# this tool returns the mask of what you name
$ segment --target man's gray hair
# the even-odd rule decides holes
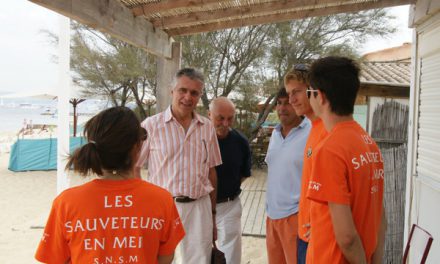
[[[182,68],[175,74],[171,83],[171,87],[173,90],[177,83],[177,81],[180,77],[185,76],[191,79],[192,80],[197,80],[201,82],[204,86],[204,78],[203,74],[199,71],[193,68]]]
[[[219,97],[212,99],[209,105],[209,111],[211,111],[212,112],[218,103],[222,102],[228,104],[235,110],[235,106],[234,104],[229,98],[221,96],[222,97]]]

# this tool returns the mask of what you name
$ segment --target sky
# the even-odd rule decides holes
[[[59,14],[25,0],[15,0],[7,2],[7,8],[0,9],[0,34],[1,38],[0,45],[0,95],[12,93],[24,93],[30,90],[43,93],[55,90],[58,82],[58,66],[52,61],[51,56],[58,52],[57,48],[51,45],[41,30],[48,30],[52,32],[59,32]],[[407,28],[409,6],[401,6],[388,9],[391,13],[398,18],[396,24],[400,30],[386,39],[369,39],[365,45],[360,49],[360,54],[400,45],[406,42],[411,42],[412,38],[412,30]]]

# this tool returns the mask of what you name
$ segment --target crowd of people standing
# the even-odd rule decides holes
[[[233,127],[235,107],[232,101],[224,97],[214,98],[209,107],[208,117],[203,117],[195,111],[204,89],[204,76],[193,68],[183,68],[176,73],[171,84],[171,105],[164,111],[148,118],[140,124],[131,110],[123,107],[114,107],[103,111],[87,122],[85,129],[87,143],[70,156],[68,166],[82,175],[97,174],[97,179],[83,185],[63,191],[55,200],[36,255],[37,260],[47,263],[176,263],[191,264],[210,263],[213,245],[225,253],[226,263],[241,264],[241,216],[240,185],[251,173],[251,152],[247,138]],[[383,207],[383,163],[381,153],[373,140],[353,119],[353,109],[359,86],[359,68],[353,60],[342,57],[326,57],[316,60],[312,65],[298,64],[284,76],[284,85],[277,94],[276,109],[280,123],[272,132],[265,162],[268,166],[266,211],[267,215],[266,223],[268,264],[294,263],[380,263],[383,253],[383,246],[386,223]],[[142,181],[141,170],[144,166],[148,167],[148,181]]]

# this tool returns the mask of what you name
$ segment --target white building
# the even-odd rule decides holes
[[[414,28],[412,59],[412,73],[410,95],[410,112],[409,121],[407,182],[405,220],[405,242],[412,224],[415,223],[430,232],[434,239],[430,252],[427,259],[427,263],[440,263],[440,154],[440,0],[417,0],[410,13],[409,26]]]

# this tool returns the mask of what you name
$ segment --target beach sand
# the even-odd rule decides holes
[[[2,187],[0,193],[0,263],[5,264],[20,264],[37,263],[33,257],[42,234],[45,223],[47,219],[52,202],[56,195],[56,171],[46,171],[24,172],[15,173],[7,169],[9,161],[9,153],[3,153],[0,153],[0,186]],[[242,263],[251,264],[260,264],[267,263],[266,247],[264,238],[247,237],[243,237],[243,249]],[[85,182],[85,180],[78,177],[71,177],[71,187]]]

